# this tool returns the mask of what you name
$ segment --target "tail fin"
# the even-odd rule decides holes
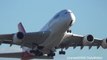
[[[21,22],[18,24],[18,28],[19,32],[21,32],[26,33],[26,32]]]

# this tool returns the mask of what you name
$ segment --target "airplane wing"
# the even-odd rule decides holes
[[[59,48],[66,48],[66,49],[70,47],[76,48],[76,47],[80,46],[82,50],[84,46],[89,46],[89,48],[90,50],[92,46],[96,46],[97,48],[98,49],[101,45],[103,48],[107,48],[107,39],[106,39],[101,40],[103,39],[92,38],[94,37],[91,35],[84,36],[70,33],[66,33],[62,42],[60,43]]]
[[[45,31],[33,32],[29,32],[27,34],[21,22],[18,24],[18,30],[19,32],[11,34],[1,34],[0,37],[0,43],[10,44],[10,46],[13,44],[27,46],[25,47],[30,47],[31,48],[32,47],[32,43],[41,43],[42,42],[49,36],[50,32],[51,31]]]
[[[3,43],[11,43],[13,39],[14,34],[1,34],[0,37],[0,44]]]
[[[50,32],[48,31],[42,31],[44,32],[40,31],[41,32],[33,32],[25,33],[23,38],[21,40],[20,37],[21,36],[23,35],[19,35],[19,38],[18,35],[19,34],[21,33],[17,32],[19,33],[9,34],[0,35],[0,41],[1,43],[12,44],[17,44],[18,43],[18,45],[21,45],[23,42],[23,45],[27,46],[28,48],[32,42],[39,43],[43,41],[49,36]],[[21,42],[17,42],[19,41],[21,41]],[[29,45],[29,46],[28,47],[28,45]]]

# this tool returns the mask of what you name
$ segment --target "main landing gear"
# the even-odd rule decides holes
[[[32,53],[36,56],[43,56],[43,54],[40,50],[36,49],[38,50],[30,50],[30,53]]]
[[[45,47],[41,46],[37,45],[39,44],[33,43],[32,44],[32,50],[30,50],[30,53],[32,53],[36,56],[43,56],[43,54],[41,50]]]
[[[61,55],[65,55],[66,54],[65,50],[64,52],[62,48],[60,52],[59,50],[59,54]]]
[[[39,46],[38,44],[34,43],[32,43],[32,50],[30,50],[30,53],[32,53],[36,56],[43,56],[44,55],[42,51],[42,48],[43,50],[44,46]],[[55,55],[54,51],[50,50],[49,54],[46,55],[50,57],[56,56]]]
[[[39,46],[38,44],[34,43],[32,43],[32,50],[36,48],[40,50],[41,50],[45,47],[43,46]]]
[[[49,51],[51,52],[47,55],[50,57],[56,56],[54,55],[56,54],[52,51]]]

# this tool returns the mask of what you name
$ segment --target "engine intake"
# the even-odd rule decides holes
[[[19,39],[23,39],[24,35],[22,32],[18,32],[17,35],[18,40]]]
[[[105,50],[107,47],[107,38],[105,38],[104,40],[103,38],[102,46]]]
[[[24,34],[21,32],[16,32],[18,33],[14,34],[13,38],[13,42],[16,43],[17,43],[21,42],[24,37]]]
[[[94,41],[94,37],[90,34],[85,36],[84,35],[83,41],[83,45],[92,44]]]
[[[88,41],[91,42],[92,42],[94,38],[93,37],[92,35],[88,35],[87,38]]]

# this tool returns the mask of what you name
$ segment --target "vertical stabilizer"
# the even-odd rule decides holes
[[[18,24],[18,28],[19,32],[21,32],[26,33],[26,32],[21,22]]]

